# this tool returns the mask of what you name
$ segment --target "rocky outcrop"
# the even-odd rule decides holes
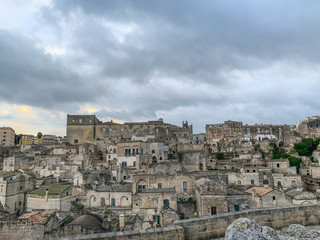
[[[320,233],[318,231],[311,229],[309,229],[302,225],[296,224],[292,224],[285,228],[281,231],[281,235],[289,236],[293,237],[297,239],[313,239],[318,238],[320,237]]]
[[[246,218],[240,218],[236,220],[235,220],[232,224],[228,226],[225,236],[225,240],[279,240],[278,236],[275,230],[272,228],[265,226],[261,226],[254,221]]]

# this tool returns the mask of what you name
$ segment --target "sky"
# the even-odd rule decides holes
[[[18,133],[44,133],[65,136],[67,114],[95,114],[100,120],[107,121],[112,119],[119,122],[145,121],[163,118],[165,122],[181,126],[182,120],[194,125],[194,133],[204,132],[206,124],[219,123],[229,119],[249,123],[295,124],[309,116],[320,115],[320,1],[316,0],[240,0],[107,0],[0,0],[0,126],[11,126]]]

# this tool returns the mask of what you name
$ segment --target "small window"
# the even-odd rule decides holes
[[[280,164],[277,164],[277,168],[280,168]]]
[[[20,190],[23,190],[23,186],[20,186]]]
[[[276,196],[273,196],[273,200],[276,200]]]
[[[82,124],[82,119],[79,119],[79,123]]]
[[[127,176],[123,176],[123,179],[126,180],[127,178]]]
[[[158,188],[161,189],[162,188],[162,184],[160,183],[158,183]]]
[[[134,161],[133,164],[133,166],[136,166],[136,161]]]
[[[234,205],[234,209],[235,211],[239,211],[240,209],[239,205]]]
[[[169,208],[169,200],[168,199],[164,199],[164,208]]]
[[[113,177],[113,181],[116,181],[116,177]]]
[[[254,185],[254,180],[251,180],[251,185]]]
[[[187,192],[187,182],[184,181],[183,184],[183,191],[186,192]]]
[[[123,168],[125,166],[127,166],[127,162],[122,162],[122,164]]]
[[[74,139],[74,142],[75,144],[78,143],[78,139]]]

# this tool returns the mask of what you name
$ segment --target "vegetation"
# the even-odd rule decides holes
[[[223,160],[224,158],[224,154],[220,152],[219,153],[215,153],[215,155],[218,161],[219,160]]]
[[[320,139],[314,139],[306,138],[301,141],[301,142],[294,144],[294,147],[296,151],[299,155],[300,156],[306,156],[310,158],[310,159],[314,159],[312,157],[313,150],[314,152],[316,150],[319,143],[320,143]]]
[[[277,145],[275,145],[277,144],[273,142],[269,145],[273,147],[272,154],[272,158],[275,159],[288,159],[289,161],[290,166],[295,166],[297,169],[297,171],[299,174],[300,164],[302,161],[302,159],[298,157],[291,156],[290,154],[292,154],[296,153],[291,151],[289,154],[284,152],[285,151],[281,151]]]

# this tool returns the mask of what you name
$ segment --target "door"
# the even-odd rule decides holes
[[[211,207],[211,215],[213,215],[217,214],[217,210],[216,207]]]

